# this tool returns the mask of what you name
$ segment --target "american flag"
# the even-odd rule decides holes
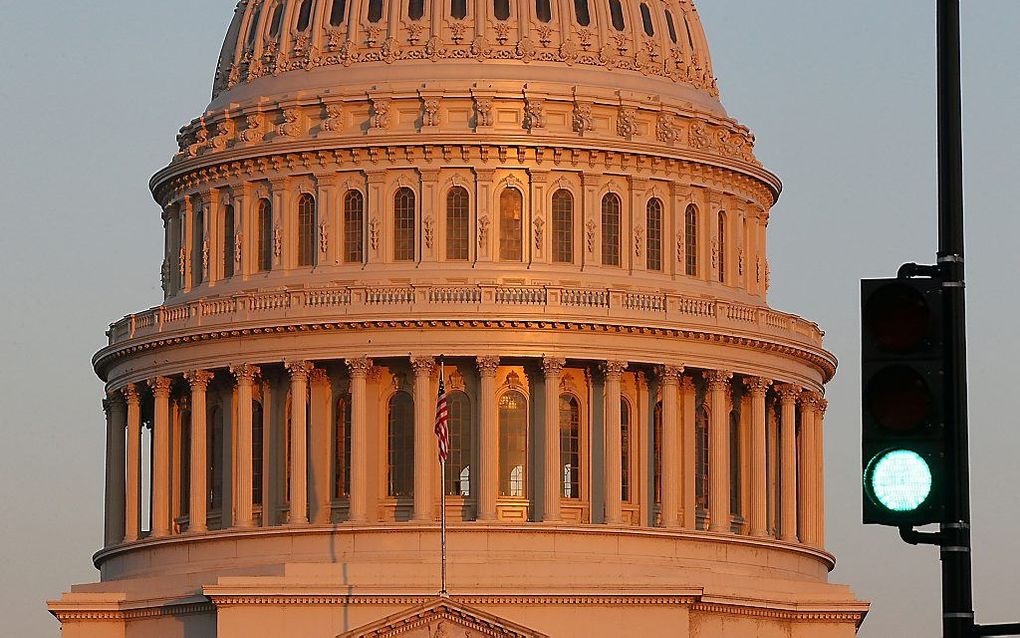
[[[447,460],[449,443],[448,412],[447,397],[445,387],[444,374],[441,373],[440,377],[436,411],[435,431],[438,441],[439,462],[443,463]]]

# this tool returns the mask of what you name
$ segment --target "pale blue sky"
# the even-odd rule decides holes
[[[0,0],[0,146],[0,269],[5,310],[0,316],[0,429],[0,503],[0,612],[6,636],[57,636],[57,624],[44,611],[44,602],[74,583],[96,579],[89,558],[100,543],[103,446],[102,388],[88,365],[109,321],[160,302],[161,221],[147,190],[148,177],[170,159],[177,128],[205,108],[217,52],[233,8],[232,0],[53,2]],[[875,601],[862,637],[934,636],[939,633],[938,563],[935,551],[901,545],[894,530],[860,526],[857,279],[892,274],[901,261],[928,261],[934,251],[934,0],[699,0],[726,107],[757,133],[759,157],[787,184],[769,232],[773,275],[772,305],[817,320],[828,332],[827,345],[843,363],[829,394],[826,443],[830,549],[841,559],[833,580],[850,583],[861,597]],[[1020,315],[1018,294],[1004,287],[1018,271],[1020,176],[1020,1],[969,0],[964,7],[969,285],[976,599],[982,621],[1020,621],[1016,590],[1020,563],[1016,531],[1020,524],[1016,373],[1020,350],[1010,318]]]

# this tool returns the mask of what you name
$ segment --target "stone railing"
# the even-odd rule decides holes
[[[821,348],[823,334],[817,325],[793,315],[758,306],[745,305],[709,297],[693,297],[673,293],[639,292],[611,289],[482,285],[455,286],[339,287],[250,292],[221,297],[205,298],[182,304],[159,307],[127,317],[112,325],[108,334],[110,345],[181,330],[242,328],[276,322],[291,323],[320,320],[335,320],[488,319],[616,322],[630,324],[712,330],[773,337]]]

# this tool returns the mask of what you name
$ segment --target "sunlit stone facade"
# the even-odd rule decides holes
[[[751,132],[725,115],[698,15],[690,0],[241,0],[223,46],[209,109],[180,131],[178,155],[151,182],[165,227],[164,304],[114,323],[93,365],[107,385],[106,543],[95,557],[102,582],[77,587],[49,605],[67,638],[304,636],[515,637],[852,637],[867,608],[844,587],[826,582],[834,558],[824,550],[823,389],[836,370],[815,323],[768,308],[767,226],[781,183],[755,160]],[[440,369],[450,393],[451,459],[442,478],[432,429]],[[439,597],[440,489],[448,493],[450,597]]]

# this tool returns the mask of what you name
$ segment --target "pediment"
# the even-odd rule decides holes
[[[546,635],[480,610],[443,598],[439,598],[426,604],[400,612],[371,624],[340,635],[336,638],[387,638],[391,637],[410,638],[549,638]]]

